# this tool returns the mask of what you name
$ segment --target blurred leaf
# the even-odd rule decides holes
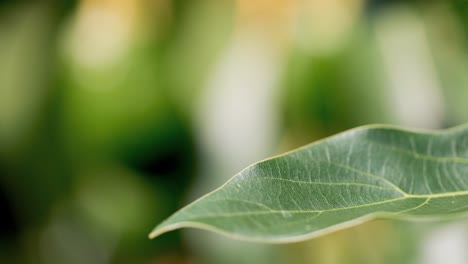
[[[468,179],[464,176],[468,170],[468,126],[437,133],[419,133],[388,126],[368,126],[355,129],[299,149],[284,155],[261,162],[247,168],[219,189],[203,197],[176,213],[157,227],[149,236],[154,237],[171,230],[184,227],[192,227],[210,230],[239,238],[267,242],[291,242],[303,240],[362,223],[377,217],[403,218],[432,217],[464,212],[468,209]]]
[[[17,151],[20,146],[34,134],[36,128],[35,123],[40,116],[45,101],[46,95],[49,89],[46,84],[50,76],[52,49],[48,49],[52,42],[48,39],[53,36],[52,21],[55,15],[44,7],[46,5],[37,4],[12,10],[4,16],[0,15],[0,117],[0,154]]]
[[[288,139],[288,145],[295,147],[350,128],[371,123],[395,123],[396,121],[391,114],[391,106],[388,102],[388,95],[387,86],[377,45],[369,33],[365,23],[360,23],[353,32],[353,37],[339,52],[325,56],[312,56],[300,49],[294,48],[290,53],[287,67],[282,85],[283,89],[282,99],[284,103],[284,121]]]
[[[175,100],[177,106],[183,113],[189,117],[197,106],[201,94],[208,77],[215,67],[219,57],[227,44],[233,31],[234,13],[235,1],[219,1],[203,0],[198,2],[186,1],[173,1],[174,7],[174,22],[172,33],[165,44],[162,61],[164,65],[163,74],[165,79],[171,87],[168,91]]]

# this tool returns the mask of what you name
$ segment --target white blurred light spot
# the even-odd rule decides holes
[[[396,121],[401,125],[422,128],[440,128],[444,114],[444,107],[442,97],[436,72],[423,23],[417,15],[410,10],[399,8],[397,9],[390,9],[380,15],[376,22],[376,33],[377,41],[383,60],[384,66],[389,83],[389,96],[390,108]]]
[[[468,233],[465,225],[452,225],[442,228],[431,234],[426,240],[423,246],[423,260],[419,263],[430,264],[443,264],[447,263],[454,264],[465,264],[468,259],[468,255],[466,250],[468,247]]]
[[[199,114],[199,128],[203,142],[212,158],[230,168],[224,176],[230,176],[229,172],[234,173],[246,165],[271,154],[278,131],[278,125],[276,109],[276,96],[279,66],[279,58],[277,49],[270,45],[267,37],[260,34],[254,34],[244,33],[237,37],[222,58],[211,78],[204,96]]]
[[[131,37],[131,29],[129,21],[112,9],[98,6],[91,6],[93,7],[84,8],[78,13],[72,25],[70,35],[66,43],[66,49],[72,60],[81,66],[93,68],[101,68],[110,66],[119,61],[127,51]]]

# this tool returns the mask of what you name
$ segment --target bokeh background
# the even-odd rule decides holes
[[[468,122],[468,1],[326,0],[143,0],[11,1],[1,0],[0,5],[0,263],[78,264],[137,263],[326,263],[468,263],[468,223],[466,219],[432,223],[414,223],[380,220],[305,242],[286,245],[267,245],[236,241],[208,232],[193,230],[174,231],[150,241],[146,237],[153,227],[180,207],[220,185],[247,165],[352,127],[370,123],[389,123],[412,128],[439,129]]]

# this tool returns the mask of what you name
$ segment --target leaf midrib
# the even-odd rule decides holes
[[[220,214],[204,215],[200,217],[195,217],[191,219],[200,219],[218,217],[228,217],[243,216],[254,215],[277,214],[281,214],[290,213],[294,214],[307,213],[324,213],[336,211],[346,210],[360,208],[377,205],[408,199],[421,199],[426,198],[426,200],[421,204],[414,208],[413,208],[399,212],[393,212],[396,213],[402,213],[417,209],[428,203],[431,199],[436,198],[441,198],[468,195],[468,191],[464,191],[460,192],[454,192],[442,194],[422,195],[408,195],[388,200],[384,200],[377,202],[352,206],[328,209],[322,210],[280,210],[258,211],[243,212],[226,214],[227,213]],[[221,200],[211,200],[214,201],[229,201],[229,199],[223,199]],[[238,201],[244,201],[242,200],[235,200]]]

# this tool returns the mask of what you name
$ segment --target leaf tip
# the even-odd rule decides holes
[[[148,239],[153,239],[159,236],[163,233],[165,232],[161,230],[161,229],[157,227],[153,229],[148,235]]]

